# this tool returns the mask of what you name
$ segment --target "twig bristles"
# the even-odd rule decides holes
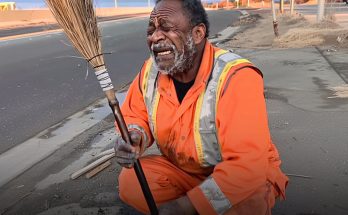
[[[102,49],[99,30],[97,26],[97,21],[94,9],[92,0],[45,0],[48,6],[52,12],[58,23],[63,29],[75,48],[79,51],[84,58],[95,68],[100,69],[104,69],[104,59],[102,53]]]

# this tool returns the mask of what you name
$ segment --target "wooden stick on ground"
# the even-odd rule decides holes
[[[96,159],[102,157],[106,155],[111,154],[115,152],[113,148],[111,149],[109,149],[102,152],[94,157],[94,159]]]
[[[86,174],[86,178],[88,179],[94,176],[106,168],[111,165],[111,161],[109,160],[105,162],[95,168]]]
[[[71,175],[71,179],[73,179],[73,180],[79,177],[92,169],[109,160],[115,156],[115,155],[113,152],[112,154],[106,155],[103,157],[97,160],[83,168],[77,171]]]

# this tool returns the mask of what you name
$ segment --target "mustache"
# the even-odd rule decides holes
[[[151,47],[151,51],[154,52],[158,52],[167,50],[171,50],[175,51],[176,49],[177,48],[173,45],[171,44],[159,43],[157,44],[152,44]]]

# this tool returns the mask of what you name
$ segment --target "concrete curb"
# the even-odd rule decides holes
[[[100,99],[90,106],[75,114],[65,119],[61,122],[46,129],[38,134],[34,137],[1,154],[0,155],[0,187],[1,187],[22,173],[50,155],[70,141],[76,136],[77,136],[98,123],[109,115],[110,111],[106,99]],[[125,97],[125,93],[121,93],[116,95],[121,104]]]
[[[217,37],[209,39],[210,42],[215,45],[221,44],[227,41],[233,37],[235,35],[244,29],[243,27],[238,26],[234,27],[230,26],[228,27],[217,34]],[[241,13],[241,17],[240,15],[239,20],[242,20],[249,17],[250,15],[247,11],[243,10],[239,10],[239,12]]]

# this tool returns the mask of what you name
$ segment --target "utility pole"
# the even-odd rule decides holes
[[[118,7],[117,0],[114,0],[114,5],[116,9]]]
[[[151,7],[151,3],[150,0],[148,0],[148,7]]]
[[[284,12],[284,0],[280,0],[279,7],[280,13],[283,14]]]
[[[250,4],[249,0],[247,0],[247,7],[249,7],[249,2]]]
[[[324,17],[325,1],[326,0],[318,0],[318,8],[317,21],[318,23],[322,21]]]
[[[294,10],[295,0],[290,0],[290,15],[292,16],[294,14]]]
[[[279,37],[278,27],[278,23],[276,17],[275,9],[274,0],[271,0],[271,6],[272,10],[273,22],[274,33],[276,37]]]

